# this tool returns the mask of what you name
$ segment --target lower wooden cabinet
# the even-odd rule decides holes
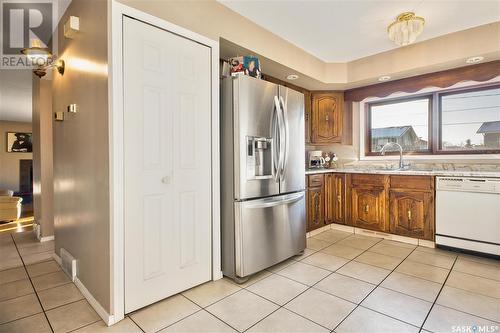
[[[325,223],[328,224],[333,223],[342,224],[346,224],[346,204],[345,200],[346,190],[345,183],[346,185],[346,178],[345,174],[331,173],[333,174],[325,174]]]
[[[427,240],[434,240],[434,178],[427,176],[364,174],[353,174],[328,173],[309,175],[307,179],[307,202],[306,206],[307,218],[307,232],[331,223],[351,225],[356,227]]]
[[[402,191],[394,191],[390,190],[390,232],[399,235],[423,239],[434,240],[434,196],[432,192]]]
[[[352,203],[352,213],[351,213],[353,225],[356,227],[379,231],[386,231],[386,193],[385,188],[374,188],[354,187],[351,189]]]
[[[307,213],[307,232],[318,228],[324,226],[324,192],[323,185],[319,187],[311,187],[307,189],[307,205],[306,209]]]

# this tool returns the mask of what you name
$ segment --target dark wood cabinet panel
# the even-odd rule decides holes
[[[324,191],[323,187],[311,187],[307,189],[307,232],[324,226]]]
[[[352,217],[353,225],[357,227],[380,231],[386,231],[386,193],[385,188],[368,188],[354,187],[351,189],[352,203]]]
[[[304,92],[304,115],[305,135],[305,142],[307,143],[311,143],[311,110],[312,106],[311,93],[309,92]]]
[[[343,93],[329,92],[327,93],[312,93],[312,106],[311,113],[312,117],[311,126],[311,143],[321,144],[341,142],[342,138],[342,121],[343,99]]]
[[[309,175],[308,178],[308,183],[307,183],[309,187],[318,187],[323,186],[324,180],[324,175],[322,174],[315,174],[313,175]]]
[[[345,175],[332,173],[325,175],[325,223],[329,224],[330,223],[345,224],[346,220],[345,179]]]
[[[429,176],[399,175],[392,175],[390,178],[390,185],[391,189],[406,189],[423,190],[430,191],[434,189],[434,178]]]
[[[434,197],[432,192],[402,191],[394,191],[390,190],[390,232],[399,235],[423,239],[434,240]]]

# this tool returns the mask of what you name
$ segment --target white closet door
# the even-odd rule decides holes
[[[211,85],[211,59],[210,48],[169,32],[130,18],[124,18],[123,52],[124,62],[124,177],[125,199],[125,312],[127,313],[207,281],[211,279]]]

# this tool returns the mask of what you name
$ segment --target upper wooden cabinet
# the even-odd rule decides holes
[[[312,92],[311,125],[311,143],[318,144],[324,144],[342,142],[342,124],[343,102],[343,93],[333,92],[322,92],[320,93]]]
[[[304,92],[304,113],[305,133],[305,142],[307,143],[311,143],[311,106],[312,108],[311,93],[309,92]]]

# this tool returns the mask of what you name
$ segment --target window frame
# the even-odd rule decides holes
[[[437,103],[435,111],[437,114],[438,121],[437,128],[437,144],[434,148],[434,154],[441,155],[454,155],[458,154],[463,155],[469,154],[473,155],[480,154],[500,154],[500,149],[493,149],[471,150],[444,150],[442,147],[442,97],[457,94],[471,92],[494,89],[500,89],[500,84],[496,84],[488,85],[480,85],[476,86],[449,90],[441,92],[437,94]]]
[[[372,117],[371,107],[401,102],[405,102],[425,98],[429,98],[428,118],[429,133],[428,135],[429,149],[425,150],[411,151],[403,151],[403,155],[483,155],[500,154],[500,149],[476,150],[442,150],[442,96],[478,91],[492,89],[496,89],[500,88],[500,82],[494,82],[470,86],[443,90],[419,94],[413,94],[408,96],[384,99],[365,103],[365,115],[364,134],[365,156],[382,156],[380,152],[371,152],[371,115]],[[385,155],[399,155],[399,152],[391,151],[387,151]]]
[[[434,144],[433,141],[433,115],[432,113],[434,101],[434,93],[424,93],[426,94],[421,94],[396,98],[386,99],[365,104],[365,156],[382,156],[380,152],[371,152],[372,140],[371,136],[372,132],[371,125],[372,115],[371,108],[374,106],[378,106],[397,103],[406,102],[423,99],[428,99],[428,149],[424,150],[403,151],[403,155],[427,155],[432,154]],[[399,151],[387,151],[384,155],[399,155]]]

